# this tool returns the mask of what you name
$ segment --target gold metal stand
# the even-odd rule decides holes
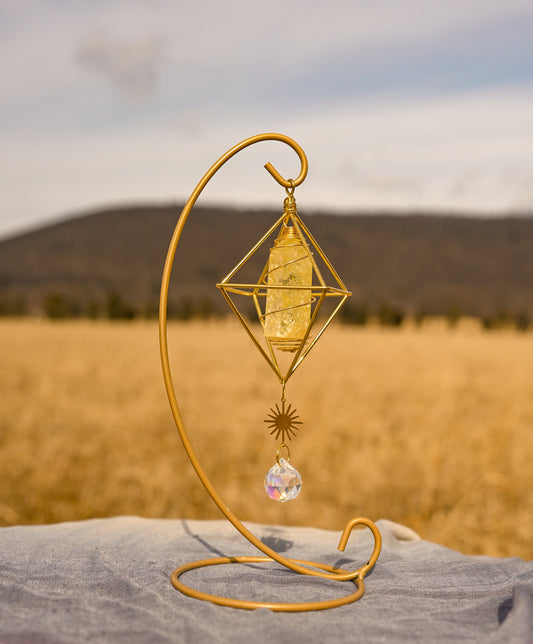
[[[206,185],[213,176],[230,158],[243,149],[260,141],[273,140],[288,144],[297,154],[301,163],[301,170],[296,180],[285,180],[269,162],[264,166],[278,183],[287,188],[292,189],[302,183],[306,176],[308,166],[306,157],[301,147],[293,140],[283,134],[267,133],[257,135],[246,139],[229,150],[210,168],[197,185],[183,209],[169,246],[162,279],[160,299],[159,320],[160,351],[165,385],[174,419],[185,450],[200,480],[215,503],[230,523],[251,543],[263,553],[266,557],[240,556],[200,560],[178,567],[171,575],[172,584],[183,593],[192,597],[221,605],[246,609],[267,608],[274,611],[293,612],[328,609],[354,602],[365,593],[364,577],[377,561],[381,550],[381,536],[375,524],[367,518],[359,517],[349,521],[343,531],[338,547],[339,551],[344,551],[353,527],[360,525],[370,529],[374,539],[373,551],[367,563],[353,572],[316,562],[285,558],[267,546],[245,527],[226,505],[213,487],[202,468],[189,440],[179,409],[173,384],[169,360],[167,334],[167,309],[169,282],[177,246],[187,219],[197,199]],[[216,596],[193,589],[182,582],[180,576],[191,570],[208,566],[235,563],[261,563],[274,561],[293,571],[304,575],[343,582],[350,581],[356,586],[355,592],[337,599],[306,603],[279,603],[257,602]]]

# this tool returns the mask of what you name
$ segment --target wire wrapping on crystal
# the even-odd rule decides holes
[[[284,219],[274,245],[270,250],[268,264],[262,276],[262,282],[267,287],[265,311],[262,317],[264,336],[277,348],[284,351],[294,352],[298,350],[310,324],[311,316],[311,307],[315,300],[312,295],[313,267],[309,249],[300,236],[295,226],[290,224],[290,217],[296,215],[296,202],[291,192],[284,202]],[[286,288],[274,288],[282,286]]]

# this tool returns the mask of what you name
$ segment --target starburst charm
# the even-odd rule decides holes
[[[301,428],[297,427],[303,423],[296,419],[300,418],[296,414],[296,409],[293,409],[290,404],[285,409],[285,400],[283,399],[281,403],[281,410],[277,403],[274,408],[271,408],[267,418],[264,422],[268,424],[268,429],[271,429],[270,435],[274,435],[277,441],[281,434],[281,439],[284,444],[286,439],[290,440],[296,436],[296,432]]]

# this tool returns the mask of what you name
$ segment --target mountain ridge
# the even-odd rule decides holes
[[[385,304],[399,308],[406,313],[492,315],[504,312],[533,314],[533,217],[498,217],[484,218],[436,214],[314,214],[300,215],[353,294],[352,302],[362,303],[371,310]],[[114,292],[136,312],[156,310],[164,259],[183,205],[114,206],[90,211],[0,241],[0,298],[23,298],[29,313],[42,313],[46,298],[55,293],[77,301],[84,312]],[[282,214],[272,209],[240,209],[228,207],[196,205],[186,224],[176,254],[169,300],[176,305],[185,300],[208,303],[213,311],[226,312],[226,306],[215,285]]]

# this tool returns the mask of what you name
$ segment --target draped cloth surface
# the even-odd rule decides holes
[[[383,550],[375,568],[365,577],[366,593],[358,602],[330,610],[301,613],[277,613],[264,609],[250,611],[224,607],[187,597],[173,588],[169,578],[174,568],[190,561],[221,556],[261,555],[226,521],[197,521],[119,517],[41,526],[19,526],[0,529],[0,644],[74,644],[78,642],[154,644],[177,642],[278,644],[304,642],[447,642],[520,643],[533,642],[533,563],[516,558],[471,557],[424,540],[407,528],[383,519],[377,523],[383,537]],[[213,594],[260,601],[297,602],[329,599],[353,592],[354,584],[309,578],[270,563],[213,566],[188,572],[181,579],[190,586]],[[317,529],[247,524],[269,546],[288,557],[335,565],[350,570],[367,562],[373,543],[369,530],[354,531],[343,554],[336,549],[340,533]]]

